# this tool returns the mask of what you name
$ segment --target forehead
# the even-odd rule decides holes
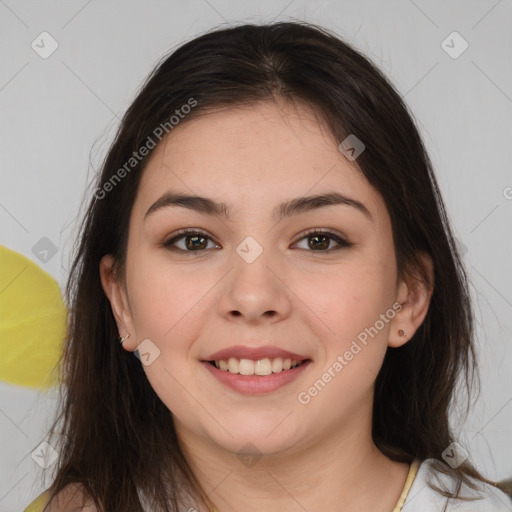
[[[339,143],[309,108],[289,104],[262,103],[251,106],[221,109],[184,122],[173,129],[154,150],[141,178],[135,208],[146,208],[168,189],[210,197],[231,204],[244,203],[248,208],[259,209],[293,197],[336,191],[364,201],[369,210],[378,215],[385,206],[379,194],[373,189],[355,163],[348,161],[338,148]]]

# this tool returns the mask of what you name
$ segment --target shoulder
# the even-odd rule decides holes
[[[98,510],[91,501],[87,501],[82,485],[77,484],[69,484],[53,498],[49,504],[50,494],[48,490],[39,495],[23,512],[51,512],[98,512]]]
[[[401,512],[414,512],[418,510],[425,512],[442,512],[446,505],[446,512],[512,512],[512,500],[503,492],[490,484],[473,480],[478,489],[473,489],[466,484],[461,485],[460,496],[467,498],[474,498],[471,500],[449,499],[432,489],[428,484],[445,489],[451,492],[455,491],[457,483],[453,477],[436,470],[433,466],[434,459],[427,459],[421,463]]]

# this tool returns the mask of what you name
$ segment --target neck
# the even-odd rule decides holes
[[[292,512],[336,510],[347,512],[359,512],[366,509],[375,512],[391,512],[399,498],[409,469],[408,464],[393,462],[380,452],[371,440],[371,414],[364,418],[353,418],[350,424],[343,427],[336,423],[329,432],[324,428],[319,436],[308,443],[301,443],[301,447],[295,446],[276,454],[263,454],[259,460],[243,459],[201,436],[197,436],[175,423],[186,458],[204,490],[220,512],[254,512],[264,510],[270,512]]]

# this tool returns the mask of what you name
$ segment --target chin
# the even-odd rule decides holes
[[[233,424],[227,429],[229,433],[233,433],[233,438],[223,430],[220,437],[215,436],[213,439],[221,448],[238,456],[249,456],[260,457],[264,455],[277,455],[287,451],[294,452],[298,443],[298,433],[290,429],[290,425],[286,428],[281,424],[282,418],[274,423],[272,428],[269,428],[256,425],[242,425],[238,426]]]

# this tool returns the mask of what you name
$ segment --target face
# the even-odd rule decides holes
[[[406,316],[396,300],[406,302],[406,284],[397,281],[396,262],[389,216],[381,196],[371,187],[358,168],[341,153],[336,142],[306,108],[269,104],[218,111],[179,125],[153,153],[141,179],[130,220],[125,282],[107,284],[108,257],[102,261],[102,277],[122,336],[131,333],[123,348],[133,350],[143,342],[144,371],[156,393],[172,412],[177,430],[181,435],[201,438],[217,449],[237,453],[250,442],[263,454],[292,453],[336,432],[347,431],[371,415],[373,385],[388,346],[404,343],[394,331],[409,329],[409,338],[415,326],[397,323]],[[287,351],[304,363],[293,369],[280,371],[279,355],[286,369]],[[200,196],[209,200],[171,200],[171,194]],[[228,360],[229,370],[218,369],[208,362],[214,359]],[[327,194],[328,200],[295,201]],[[271,375],[238,375],[255,371]]]

